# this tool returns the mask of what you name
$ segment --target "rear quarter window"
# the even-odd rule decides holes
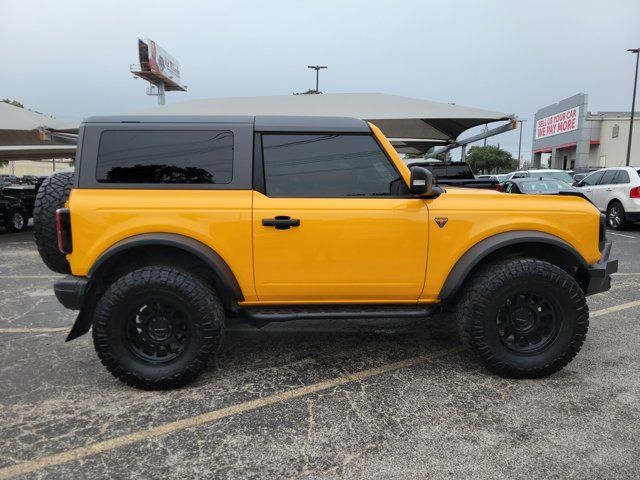
[[[233,174],[233,132],[224,130],[107,130],[100,135],[96,169],[96,180],[101,183],[150,184],[225,184],[231,182]]]

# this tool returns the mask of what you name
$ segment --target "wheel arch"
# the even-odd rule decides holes
[[[439,298],[444,301],[453,300],[461,290],[465,283],[479,268],[488,263],[499,258],[518,257],[527,256],[550,262],[564,270],[576,279],[585,292],[588,285],[588,264],[585,260],[570,244],[558,237],[547,233],[534,231],[512,231],[494,235],[479,242],[464,253],[456,263],[450,272],[440,292]]]
[[[236,303],[244,298],[242,291],[234,274],[223,258],[213,249],[201,242],[190,237],[171,233],[149,233],[129,237],[116,243],[99,256],[92,266],[87,276],[92,280],[103,280],[125,269],[131,270],[135,266],[146,263],[164,263],[179,266],[188,266],[213,284],[227,309],[235,309]]]
[[[624,205],[622,200],[616,196],[613,196],[609,201],[605,209],[605,213],[608,212],[609,209],[611,205],[615,202],[615,203],[619,203],[623,208],[624,211]]]

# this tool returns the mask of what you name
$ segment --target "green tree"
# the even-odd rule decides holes
[[[476,173],[498,173],[510,171],[517,169],[517,160],[513,159],[510,152],[501,149],[495,146],[474,146],[470,148],[466,157],[466,161]]]
[[[16,100],[11,100],[6,98],[1,101],[3,102],[20,108],[24,108],[24,105],[20,102]]]

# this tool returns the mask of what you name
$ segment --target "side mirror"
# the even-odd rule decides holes
[[[433,185],[433,174],[426,168],[418,166],[414,166],[410,168],[411,175],[410,176],[410,193],[414,195],[434,197],[443,192],[439,187]]]

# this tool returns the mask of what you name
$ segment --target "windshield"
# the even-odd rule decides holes
[[[475,178],[469,166],[465,165],[430,165],[425,167],[430,171],[436,179],[446,178],[449,179],[473,179]]]
[[[541,180],[539,181],[531,181],[521,182],[519,186],[523,193],[536,194],[556,194],[562,191],[570,191],[574,190],[572,186],[565,182],[558,180],[559,181],[549,180]]]
[[[538,172],[530,174],[533,176],[537,176],[539,175],[544,178],[551,178],[563,181],[570,184],[573,182],[573,178],[568,173],[564,172]]]

